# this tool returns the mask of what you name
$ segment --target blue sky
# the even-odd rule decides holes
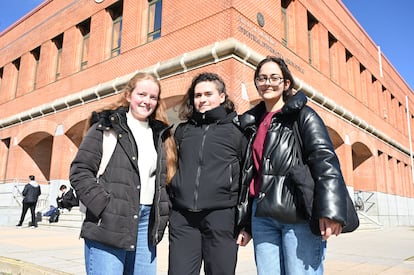
[[[344,0],[342,1],[376,44],[380,46],[381,50],[412,89],[414,91],[414,29],[414,0],[395,0],[391,1],[381,0]],[[1,32],[36,7],[44,1],[42,0],[16,0],[10,1],[4,0],[0,0],[0,32]]]
[[[381,0],[344,0],[342,1],[355,18],[368,34],[375,43],[380,47],[382,52],[392,64],[414,91],[414,29],[414,1],[410,0],[395,0],[391,1]]]
[[[0,0],[0,33],[29,12],[39,5],[45,1],[43,0],[11,0],[13,1],[5,0]]]

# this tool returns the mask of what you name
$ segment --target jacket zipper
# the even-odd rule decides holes
[[[232,196],[232,191],[233,177],[232,175],[233,171],[232,166],[233,168],[232,163],[230,163],[229,166],[229,174],[230,172],[229,177],[230,186],[229,191],[230,191],[229,194],[229,200]]]
[[[198,193],[200,182],[201,169],[200,164],[197,169],[196,182],[195,182],[196,184],[194,192],[194,201],[193,210],[198,210],[197,207],[198,197]],[[205,141],[207,134],[208,131],[210,127],[210,125],[207,125],[205,129],[203,134],[201,146],[199,152],[199,161],[202,161],[204,145],[205,145]]]
[[[133,155],[137,156],[136,157],[138,161],[138,154],[135,149],[136,149],[136,143],[135,140],[130,136],[133,136],[127,128],[121,122],[121,120],[119,114],[116,114],[116,115],[118,118],[119,124],[122,129],[126,132],[128,133],[128,138],[131,144],[135,146],[132,146],[133,154]],[[137,167],[137,163],[136,161],[136,165]]]
[[[118,113],[114,115],[116,115],[119,122],[119,126],[127,133],[128,133],[128,138],[132,146],[132,152],[134,157],[135,154],[136,158],[136,162],[135,163],[136,169],[138,172],[138,178],[140,178],[139,174],[138,161],[138,153],[136,150],[136,143],[134,139],[130,137],[134,135],[132,135],[132,134],[125,125],[122,124],[122,121],[119,114]],[[136,241],[138,237],[138,233],[137,232],[134,245],[135,245]],[[139,218],[139,208],[137,214]],[[130,158],[131,156],[132,155],[127,156]],[[139,219],[137,222],[138,222],[139,225]]]

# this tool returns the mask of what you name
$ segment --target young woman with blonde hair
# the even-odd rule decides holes
[[[81,235],[85,241],[85,261],[87,274],[156,274],[156,245],[161,241],[167,224],[170,208],[166,188],[175,172],[176,154],[175,144],[171,132],[171,126],[168,126],[164,107],[160,102],[161,83],[152,75],[147,73],[138,73],[128,82],[123,91],[124,95],[120,100],[108,108],[99,112],[94,112],[90,120],[90,127],[71,166],[70,181],[80,200],[87,208],[86,217],[82,226]],[[103,153],[103,145],[104,135],[111,130],[117,140],[104,173],[96,178]]]

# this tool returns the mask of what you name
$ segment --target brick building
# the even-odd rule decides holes
[[[384,225],[414,225],[414,196],[411,130],[414,118],[414,97],[411,89],[353,17],[340,0],[311,1],[307,0],[205,0],[189,1],[167,0],[47,0],[0,35],[0,181],[7,182],[13,179],[26,179],[29,173],[55,186],[68,182],[69,166],[81,141],[86,120],[92,111],[113,102],[126,82],[137,71],[152,71],[162,80],[162,96],[169,109],[170,121],[177,123],[175,108],[190,84],[192,77],[202,71],[212,71],[222,75],[239,114],[259,101],[253,82],[254,67],[266,54],[281,56],[286,60],[297,81],[297,89],[303,89],[310,99],[310,105],[319,112],[329,129],[350,192],[357,192],[364,202],[363,214]]]

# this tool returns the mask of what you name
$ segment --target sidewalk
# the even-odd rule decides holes
[[[1,226],[0,231],[0,274],[28,274],[33,275],[72,274],[81,275],[85,274],[83,255],[83,240],[78,238],[80,230],[50,226],[41,226],[35,229],[24,227],[20,229],[9,226]],[[331,238],[328,244],[328,251],[325,265],[326,275],[373,275],[377,274],[386,275],[414,274],[414,228],[404,227],[394,227],[376,231],[358,230],[353,233]],[[256,274],[253,256],[253,249],[251,243],[246,247],[240,247],[239,252],[239,259],[236,274],[245,275]],[[158,248],[158,275],[167,275],[168,240],[165,236]]]

